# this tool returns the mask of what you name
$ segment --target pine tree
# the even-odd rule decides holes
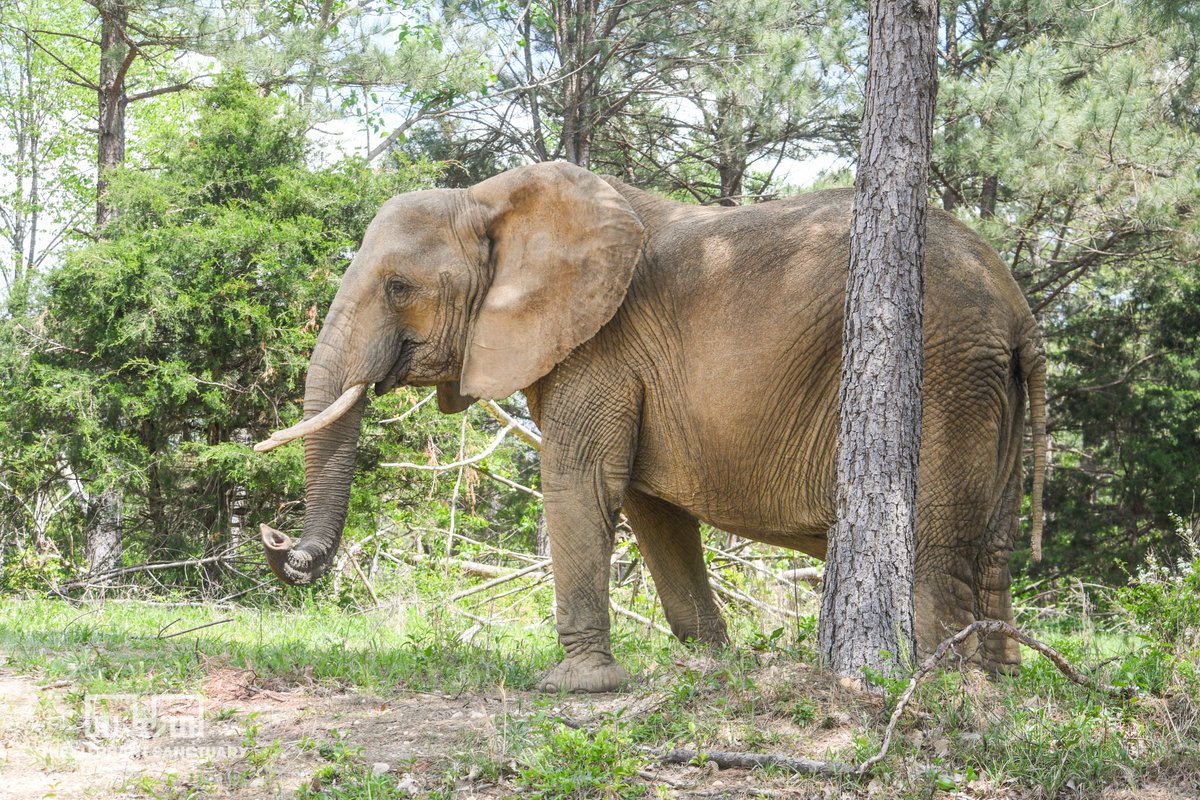
[[[923,365],[922,328],[922,266],[928,168],[936,87],[936,3],[872,0],[866,98],[851,231],[851,250],[845,310],[842,379],[840,388],[837,523],[829,538],[819,629],[820,646],[828,667],[841,675],[862,676],[866,670],[894,671],[909,664],[915,650],[913,596],[917,483]]]

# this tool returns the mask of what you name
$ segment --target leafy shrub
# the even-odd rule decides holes
[[[1180,688],[1185,696],[1200,693],[1200,534],[1176,517],[1176,533],[1185,543],[1184,553],[1173,564],[1161,560],[1152,553],[1129,583],[1116,592],[1116,601],[1126,615],[1133,632],[1146,641],[1146,647],[1123,661],[1120,677],[1162,696]]]
[[[1129,584],[1117,591],[1118,602],[1128,614],[1135,632],[1154,645],[1163,647],[1181,658],[1200,649],[1200,531],[1195,531],[1176,516],[1176,533],[1187,545],[1184,554],[1173,564],[1161,561],[1151,552],[1143,566]]]
[[[531,745],[519,758],[517,782],[538,798],[581,798],[585,797],[632,798],[645,795],[646,787],[637,781],[639,766],[634,745],[627,730],[610,720],[594,731],[569,727],[561,719],[538,715],[532,720]]]

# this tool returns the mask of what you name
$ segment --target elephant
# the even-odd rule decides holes
[[[310,584],[328,569],[341,539],[367,386],[382,395],[398,385],[435,386],[441,412],[461,412],[477,399],[501,399],[521,390],[542,436],[541,473],[555,584],[557,633],[565,655],[539,683],[543,691],[612,691],[629,679],[611,652],[608,592],[615,523],[624,510],[676,637],[719,645],[727,641],[726,628],[706,575],[699,524],[823,558],[834,521],[839,381],[853,191],[834,189],[739,208],[679,204],[564,162],[519,166],[466,189],[427,189],[388,199],[369,226],[320,329],[307,374],[303,421],[256,446],[262,450],[305,436],[306,504],[301,539],[262,526],[266,559],[274,574],[289,584]],[[982,238],[945,212],[929,210],[925,248],[924,372],[914,599],[918,650],[924,652],[976,618],[1012,620],[1009,560],[1019,528],[1026,404],[1030,411],[1034,449],[1033,529],[1038,548],[1045,447],[1045,361],[1037,322],[1009,270]],[[1020,653],[1007,637],[966,643],[964,655],[988,670],[1016,670]]]

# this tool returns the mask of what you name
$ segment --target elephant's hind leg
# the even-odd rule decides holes
[[[987,538],[979,565],[979,617],[1013,623],[1011,587],[1010,558],[1019,530],[1019,510],[1023,495],[1021,471],[1019,461],[1012,468],[1000,501],[988,526]],[[982,655],[984,668],[990,672],[1015,673],[1020,665],[1020,648],[1016,641],[1004,635],[992,635],[985,641]]]
[[[941,641],[977,620],[979,612],[979,569],[995,498],[995,437],[972,432],[966,413],[951,422],[936,415],[924,434],[919,490],[914,597],[917,646],[922,656],[933,651]],[[983,661],[982,642],[972,636],[957,649],[966,662],[981,666]]]
[[[698,522],[694,517],[661,499],[632,491],[626,498],[624,508],[636,536],[640,550],[649,568],[673,633],[681,640],[693,639],[708,644],[719,645],[727,643],[726,627],[715,602],[707,577]]]

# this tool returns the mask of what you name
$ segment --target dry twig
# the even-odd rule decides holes
[[[1085,688],[1106,693],[1124,700],[1132,699],[1138,695],[1133,687],[1119,687],[1089,678],[1073,666],[1055,649],[1032,637],[1008,623],[996,620],[979,620],[941,642],[913,675],[899,699],[887,726],[879,751],[856,766],[843,762],[817,760],[772,754],[722,752],[718,751],[700,752],[682,749],[673,750],[660,758],[665,763],[687,764],[699,758],[717,763],[719,767],[750,769],[755,767],[770,766],[802,774],[826,776],[865,776],[886,757],[898,722],[911,700],[919,683],[931,673],[946,655],[973,635],[1004,635],[1023,644],[1048,658],[1070,681]]]
[[[884,734],[879,752],[859,765],[854,774],[863,775],[885,758],[900,717],[908,705],[918,685],[952,649],[974,635],[984,636],[994,634],[1002,634],[1023,644],[1047,657],[1070,681],[1088,689],[1100,691],[1128,700],[1136,696],[1136,690],[1132,687],[1118,687],[1090,679],[1075,668],[1055,649],[1030,636],[1009,623],[997,620],[980,620],[970,624],[954,635],[942,641],[914,674],[899,699]]]
[[[698,759],[715,763],[723,769],[727,768],[750,769],[769,766],[801,774],[828,776],[837,776],[854,774],[854,766],[843,762],[819,760],[773,754],[741,753],[718,751],[707,751],[702,753],[686,749],[675,749],[662,756],[661,760],[665,763],[674,764],[689,764]]]
[[[161,640],[169,639],[202,629],[226,623],[233,622],[233,618],[227,618],[218,620],[166,635],[159,635],[157,638]]]

